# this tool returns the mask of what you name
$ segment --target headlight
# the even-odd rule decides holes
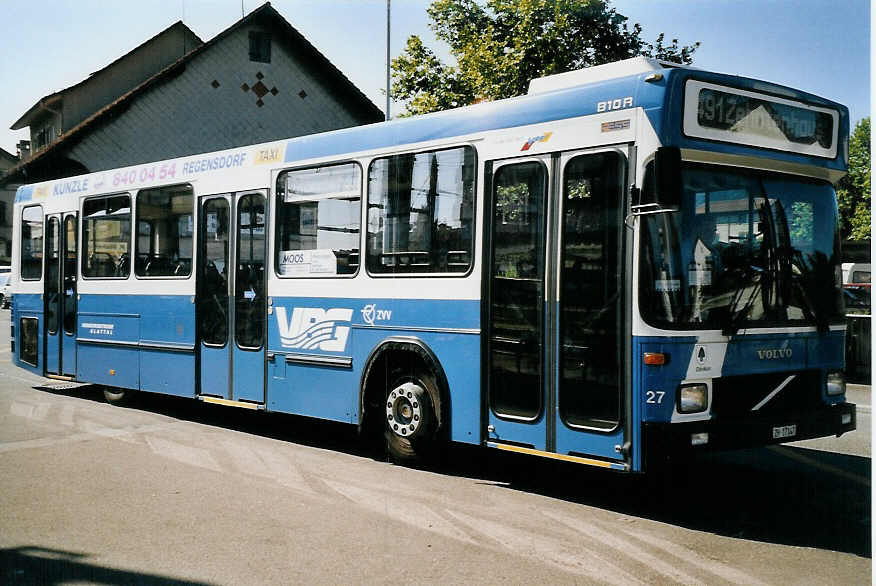
[[[827,395],[832,396],[842,395],[846,392],[844,375],[842,371],[835,371],[833,372],[828,372],[826,386]]]
[[[683,385],[679,387],[678,396],[678,409],[679,413],[695,413],[704,411],[707,407],[708,403],[708,392],[707,385],[702,383],[697,384]]]

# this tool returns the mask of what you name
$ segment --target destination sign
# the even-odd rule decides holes
[[[836,155],[838,111],[785,99],[733,88],[729,88],[689,79],[686,88],[684,126],[685,134],[691,136],[832,158]]]

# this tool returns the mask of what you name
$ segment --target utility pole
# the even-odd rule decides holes
[[[391,80],[391,75],[390,71],[391,67],[390,58],[390,6],[391,0],[387,0],[387,14],[386,37],[386,102],[385,117],[386,121],[390,120],[390,110],[391,96],[390,92]]]

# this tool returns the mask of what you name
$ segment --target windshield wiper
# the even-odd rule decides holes
[[[726,336],[734,336],[740,328],[741,323],[748,314],[753,306],[759,292],[762,286],[763,269],[749,264],[748,269],[760,274],[752,287],[747,300],[740,310],[736,311],[735,308],[742,297],[746,288],[745,283],[738,287],[735,292],[728,309],[727,321],[722,329],[722,334]],[[749,270],[746,270],[743,275],[748,281]]]
[[[802,284],[793,276],[794,253],[801,254],[792,247],[787,217],[782,201],[776,197],[774,205],[769,205],[769,197],[761,178],[761,189],[765,199],[766,208],[762,214],[766,216],[769,228],[771,250],[775,257],[775,273],[777,296],[777,301],[786,312],[791,304],[791,292],[794,285],[798,287],[805,317],[810,321],[814,321],[819,332],[824,334],[828,329],[828,322],[827,317],[818,304],[811,300]],[[798,266],[804,266],[802,258],[798,258]],[[770,263],[770,270],[774,268]]]

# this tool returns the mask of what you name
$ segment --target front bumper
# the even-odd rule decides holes
[[[730,418],[678,423],[646,422],[643,427],[643,457],[646,462],[705,451],[740,449],[831,436],[838,436],[856,429],[856,404],[842,403],[813,410],[780,414],[750,414],[742,418]],[[796,425],[794,436],[774,438],[774,430]],[[692,445],[692,435],[708,433],[708,442],[701,445]],[[843,424],[844,416],[848,421]]]

